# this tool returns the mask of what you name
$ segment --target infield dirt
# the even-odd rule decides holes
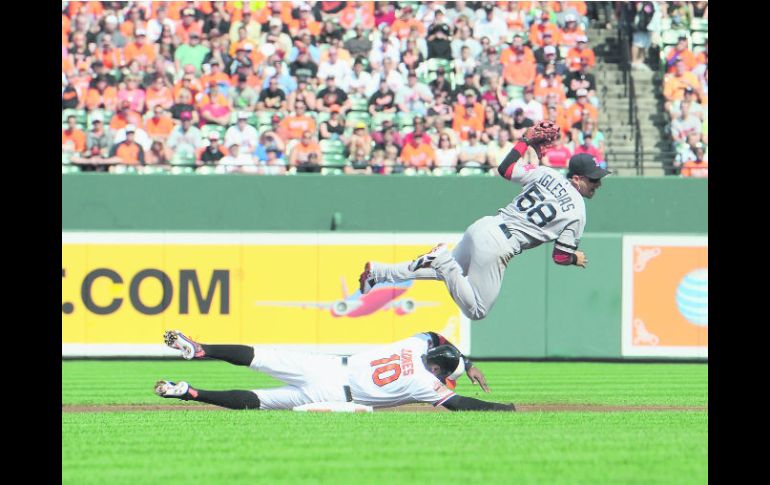
[[[518,412],[637,412],[674,411],[708,411],[706,406],[629,406],[558,404],[522,404],[516,406]],[[217,406],[197,404],[199,405],[62,405],[62,412],[75,413],[102,412],[136,412],[159,411],[224,411],[228,410]],[[450,412],[443,408],[436,408],[429,404],[409,404],[396,407],[378,409],[374,412]]]

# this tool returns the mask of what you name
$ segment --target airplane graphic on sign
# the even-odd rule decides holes
[[[256,301],[255,306],[312,308],[329,310],[332,316],[355,318],[369,315],[381,310],[393,310],[399,316],[407,315],[413,312],[419,307],[438,306],[440,302],[417,302],[408,298],[396,300],[411,287],[413,280],[399,283],[379,283],[366,294],[362,295],[359,290],[352,294],[348,293],[346,282],[343,276],[342,281],[342,299],[326,302],[290,301]]]

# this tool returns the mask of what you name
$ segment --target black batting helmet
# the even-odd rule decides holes
[[[455,346],[446,344],[437,346],[429,350],[423,357],[425,364],[435,364],[441,368],[441,373],[437,376],[442,383],[447,384],[449,388],[454,388],[456,379],[465,372],[465,364],[463,356],[459,350]]]

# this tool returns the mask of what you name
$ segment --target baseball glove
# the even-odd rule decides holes
[[[534,126],[528,128],[524,135],[524,138],[528,145],[532,146],[540,151],[552,145],[560,136],[560,128],[552,121],[546,120],[542,120],[537,122]]]

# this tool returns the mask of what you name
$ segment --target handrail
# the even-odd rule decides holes
[[[623,72],[624,92],[629,102],[628,109],[629,117],[628,121],[632,129],[632,134],[634,141],[634,165],[637,175],[643,175],[644,171],[644,167],[643,160],[644,156],[641,129],[639,120],[635,86],[633,77],[631,74],[631,49],[633,13],[627,3],[621,9],[618,25],[618,42],[621,52],[621,71]]]

